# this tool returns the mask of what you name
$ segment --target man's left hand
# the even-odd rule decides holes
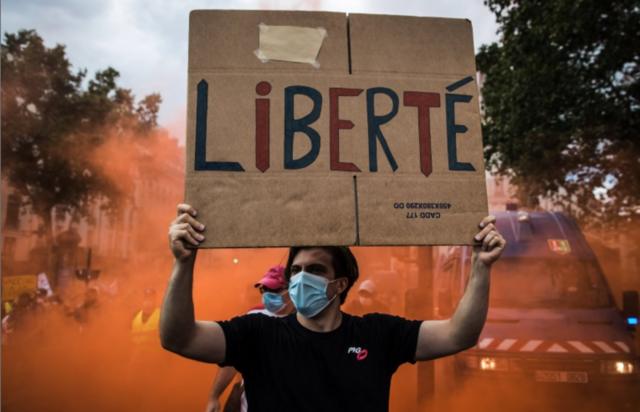
[[[483,219],[479,225],[480,230],[474,237],[474,252],[476,259],[487,266],[492,265],[501,255],[506,245],[506,241],[497,230],[495,226],[496,218],[493,216],[488,216]]]

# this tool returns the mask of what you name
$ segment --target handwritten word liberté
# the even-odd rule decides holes
[[[316,88],[302,85],[284,87],[284,169],[289,170],[303,169],[311,165],[320,153],[321,136],[312,126],[320,117],[324,97]],[[381,126],[391,121],[399,111],[399,95],[393,90],[386,87],[372,87],[365,91],[367,121],[369,172],[378,171],[378,143],[392,170],[398,170],[398,164],[388,144]],[[404,106],[417,108],[420,167],[424,176],[429,176],[432,171],[430,109],[441,107],[440,93],[417,91],[403,91],[402,96]],[[331,87],[329,91],[329,119],[330,170],[337,171],[360,172],[361,168],[351,162],[341,160],[339,150],[340,130],[348,130],[354,127],[354,122],[339,117],[340,98],[354,98],[360,96],[365,90],[354,88]],[[210,161],[206,160],[208,83],[203,79],[197,84],[196,110],[195,171],[225,171],[244,172],[244,168],[239,162],[219,161]],[[270,101],[268,97],[272,88],[271,84],[262,80],[256,87],[256,93],[259,97],[255,99],[255,130],[256,152],[255,163],[258,170],[264,172],[270,168],[269,146],[270,140]],[[457,135],[467,133],[467,127],[456,123],[455,109],[457,104],[470,103],[472,96],[463,94],[445,93],[445,107],[448,161],[448,168],[452,171],[475,171],[474,166],[469,163],[459,161],[457,157]],[[307,153],[295,159],[293,155],[294,137],[297,132],[304,135],[309,139],[310,147]],[[312,110],[300,118],[295,117],[295,99],[297,95],[305,96],[312,101]],[[375,102],[381,96],[386,96],[391,102],[391,110],[385,114],[375,113]],[[474,80],[470,76],[447,86],[447,91],[451,92]]]

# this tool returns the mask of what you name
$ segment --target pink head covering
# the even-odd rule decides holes
[[[285,288],[287,285],[285,280],[284,273],[285,268],[281,265],[277,265],[270,268],[266,273],[254,286],[257,287],[262,286],[270,289],[277,290]]]

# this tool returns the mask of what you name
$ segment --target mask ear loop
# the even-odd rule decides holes
[[[284,306],[282,307],[287,307],[287,306],[291,307],[291,306],[295,307],[295,306],[292,299],[291,300],[290,294],[288,288],[281,292],[280,296],[282,297]],[[286,295],[289,297],[285,298],[285,296]]]
[[[341,279],[346,279],[346,277],[342,276],[344,277],[342,277],[328,281],[327,286],[325,289],[325,295],[326,293],[326,289],[328,289],[328,285]],[[339,295],[343,292],[343,291],[341,292],[336,292],[333,297],[328,301],[331,302]]]

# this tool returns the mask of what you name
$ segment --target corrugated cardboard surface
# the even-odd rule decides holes
[[[199,218],[207,227],[205,247],[247,247],[305,245],[355,245],[469,244],[487,207],[476,82],[470,82],[449,93],[445,87],[470,76],[476,78],[470,22],[462,20],[388,16],[350,15],[349,20],[341,13],[196,11],[191,13],[190,30],[187,141],[187,201],[199,210]],[[321,115],[311,125],[320,135],[319,154],[315,161],[305,169],[289,170],[284,168],[284,89],[295,85],[311,86],[322,95]],[[328,34],[318,56],[319,68],[304,64],[274,61],[263,63],[252,53],[258,46],[258,27],[259,23],[308,27],[324,27]],[[399,98],[398,114],[381,128],[398,167],[394,172],[380,145],[376,143],[378,171],[370,171],[366,99],[367,89],[383,87],[393,90]],[[206,81],[208,91],[206,160],[240,162],[245,172],[213,171],[196,171],[194,167],[197,85]],[[403,94],[406,90],[439,93],[440,106],[430,109],[432,173],[426,177],[421,171],[417,107],[403,105]],[[340,161],[355,164],[360,172],[335,171],[330,168],[330,106],[329,89],[337,87],[363,89],[359,96],[340,97],[338,118],[353,121],[354,128],[339,130]],[[454,122],[469,129],[456,137],[458,161],[472,164],[476,171],[450,171],[447,154],[446,94],[471,95],[470,103],[456,104]],[[256,98],[268,98],[270,106],[269,168],[263,172],[256,167]],[[311,148],[306,134],[295,133],[293,158],[303,156]],[[294,98],[296,119],[311,111],[311,102],[305,95]],[[391,102],[385,95],[376,95],[373,113],[381,116],[390,110]],[[256,84],[268,81],[272,91],[266,96],[256,95]]]
[[[473,47],[471,22],[467,20],[421,17],[351,14],[349,16],[352,74],[379,72],[426,75],[473,75],[475,71],[475,56]]]
[[[295,63],[277,62],[262,63],[253,53],[259,46],[258,24],[311,27],[324,27],[329,33],[321,49],[321,72],[348,73],[348,52],[347,21],[343,13],[312,12],[246,11],[198,10],[190,13],[189,40],[189,74],[196,71],[235,72],[239,71],[248,72],[315,72],[319,70],[307,65]]]

